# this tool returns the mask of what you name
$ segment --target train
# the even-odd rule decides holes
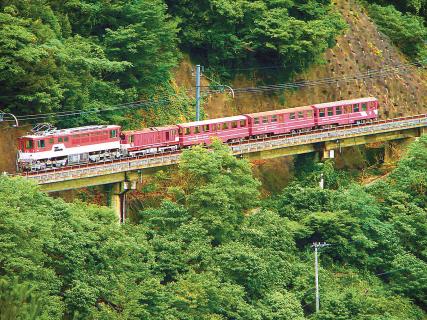
[[[378,100],[374,97],[365,97],[356,99],[336,101],[293,108],[246,114],[234,116],[179,124],[167,126],[146,128],[139,130],[126,131],[117,125],[95,125],[57,130],[50,130],[31,134],[23,136],[18,139],[18,146],[17,167],[19,171],[38,171],[64,167],[78,164],[102,162],[127,157],[135,157],[176,151],[182,149],[201,144],[209,145],[214,137],[218,138],[225,143],[243,141],[252,138],[267,137],[282,134],[307,132],[317,129],[352,124],[359,124],[372,121],[378,118]]]

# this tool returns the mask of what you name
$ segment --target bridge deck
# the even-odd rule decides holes
[[[420,135],[412,131],[414,129],[427,127],[427,114],[408,117],[374,121],[368,124],[342,126],[331,129],[316,130],[300,134],[289,134],[257,139],[252,139],[230,144],[233,154],[251,158],[263,157],[268,158],[279,156],[309,152],[316,150],[316,145],[323,144],[322,148],[334,148],[373,142],[357,138],[377,135],[378,139],[372,141],[384,141]],[[128,158],[102,163],[81,165],[58,169],[54,169],[35,173],[24,173],[19,175],[36,180],[40,185],[52,184],[65,181],[90,178],[158,167],[163,167],[178,163],[181,151],[134,158]],[[267,154],[273,150],[282,150],[282,153],[275,155]],[[396,132],[400,134],[389,134]]]

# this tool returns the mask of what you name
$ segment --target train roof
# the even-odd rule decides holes
[[[116,125],[93,125],[89,126],[86,126],[71,128],[56,130],[44,131],[23,136],[21,137],[24,138],[37,138],[53,136],[60,135],[65,135],[82,133],[101,130],[109,130],[120,129],[120,126]]]
[[[378,100],[374,97],[364,97],[366,98],[362,98],[345,100],[330,102],[317,104],[313,104],[313,107],[318,108],[332,107],[338,105],[343,105],[361,103],[375,101],[377,101]]]
[[[240,116],[236,116],[221,118],[212,119],[200,121],[191,122],[187,123],[179,124],[176,126],[184,128],[197,126],[201,125],[205,125],[219,123],[234,121],[246,120],[246,117],[242,115],[238,115]]]
[[[122,131],[123,134],[134,134],[151,132],[171,130],[177,130],[178,128],[178,127],[174,125],[170,125],[170,126],[157,127],[153,127],[145,128],[137,130],[130,130]]]
[[[308,110],[312,110],[312,107],[310,106],[304,106],[300,107],[290,108],[285,109],[281,109],[268,111],[255,113],[247,114],[246,115],[250,117],[268,116],[271,115],[286,113],[293,112],[303,111]]]

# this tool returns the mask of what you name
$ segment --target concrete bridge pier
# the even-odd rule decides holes
[[[131,190],[136,190],[137,181],[122,181],[124,182],[119,182],[106,185],[107,189],[107,198],[108,206],[113,209],[117,216],[120,223],[125,223],[126,217],[126,193]]]

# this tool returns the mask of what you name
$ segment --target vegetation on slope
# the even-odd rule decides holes
[[[368,5],[369,13],[381,31],[385,34],[407,55],[412,58],[422,60],[427,58],[427,33],[426,20],[422,17],[409,13],[404,14],[391,5],[385,6],[381,6],[376,4]]]
[[[212,152],[198,147],[185,152],[179,170],[178,180],[172,179],[165,200],[158,206],[141,210],[134,222],[120,226],[110,210],[78,203],[66,204],[61,200],[49,198],[23,179],[0,178],[0,305],[3,319],[246,319],[389,319],[424,319],[427,299],[427,257],[426,252],[427,226],[426,203],[427,173],[427,138],[423,137],[412,146],[407,156],[387,180],[366,188],[356,185],[331,183],[322,191],[312,179],[296,181],[275,198],[260,202],[258,198],[258,182],[252,177],[249,163],[232,157],[227,147],[215,142]],[[321,312],[314,315],[313,260],[311,245],[312,241],[326,241],[334,245],[321,251]],[[322,172],[328,181],[343,180],[328,164],[311,170],[314,177]]]
[[[115,1],[80,1],[64,2],[55,0],[19,1],[0,1],[0,73],[0,82],[2,89],[0,96],[0,107],[17,114],[30,114],[63,111],[84,111],[88,109],[105,109],[120,103],[135,101],[143,97],[149,97],[168,87],[171,76],[171,68],[175,66],[179,55],[176,46],[178,40],[176,24],[166,15],[166,6],[161,0]],[[81,117],[76,121],[65,120],[63,125],[76,125],[80,123],[92,123],[110,119],[111,114],[98,114],[90,113]],[[119,109],[116,114],[122,114]]]
[[[213,0],[186,0],[172,1],[166,0],[171,14],[179,19],[181,45],[184,50],[188,51],[210,66],[226,75],[230,75],[230,68],[259,65],[269,65],[282,66],[284,73],[288,75],[292,72],[303,70],[313,62],[317,60],[324,51],[335,44],[335,39],[345,27],[343,20],[332,8],[329,1],[297,1],[281,0],[277,1],[265,0],[250,1],[244,0],[231,1]]]

